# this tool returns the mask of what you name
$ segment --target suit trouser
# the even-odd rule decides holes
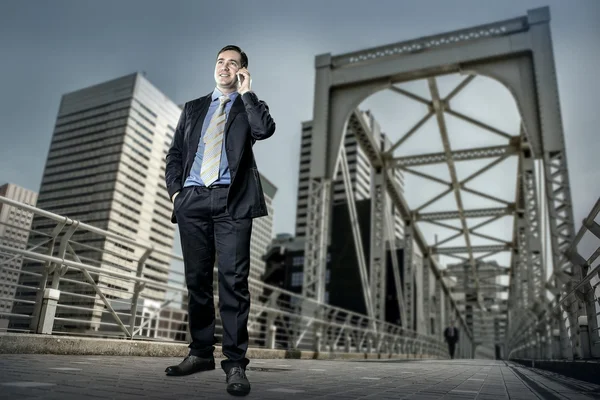
[[[209,188],[197,186],[184,187],[174,200],[174,208],[180,233],[188,295],[189,327],[192,340],[190,344],[190,355],[205,357],[212,357],[215,340],[215,311],[213,295],[213,270],[216,256],[218,265],[219,297],[219,307],[223,330],[222,350],[227,359],[221,363],[226,372],[234,365],[247,366],[249,360],[245,357],[248,346],[248,331],[247,327],[250,303],[248,281],[250,262],[250,245],[252,218],[233,220],[226,210],[226,203],[228,188]]]
[[[455,358],[454,357],[455,350],[456,344],[456,342],[450,341],[448,342],[449,352],[451,359]]]

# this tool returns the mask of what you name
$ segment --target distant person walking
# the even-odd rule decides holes
[[[451,359],[454,359],[455,348],[457,343],[459,339],[459,333],[458,329],[454,325],[454,320],[452,320],[449,327],[446,328],[444,332],[444,337],[448,345],[449,352]]]

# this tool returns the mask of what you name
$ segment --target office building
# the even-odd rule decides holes
[[[172,251],[175,228],[171,221],[172,206],[165,187],[165,157],[172,140],[181,109],[147,80],[142,74],[136,73],[63,95],[61,101],[40,189],[38,207],[102,229],[117,235],[126,236],[168,252]],[[135,271],[143,249],[121,243],[118,239],[108,238],[78,229],[72,237],[75,252],[83,262],[112,271]],[[63,307],[57,310],[56,329],[77,330],[97,330],[105,304],[98,300],[93,287],[66,282],[60,284],[61,295],[60,304],[87,308],[94,311]],[[92,275],[108,299],[130,299],[134,283],[101,275]],[[142,277],[156,282],[166,283],[172,259],[152,252],[146,261]],[[50,233],[57,223],[44,218],[33,218],[33,228],[38,231]],[[165,290],[147,287],[143,291],[143,297],[157,301],[164,299]],[[36,291],[23,288],[18,293],[23,299],[36,300]],[[24,275],[20,281],[22,285],[36,287],[40,280]],[[84,283],[85,279],[79,271],[69,271],[64,278],[72,278]],[[41,263],[29,262],[23,267],[39,273],[43,270]],[[31,314],[31,306],[24,305],[19,313]],[[32,237],[31,241],[39,241],[39,237]]]
[[[0,244],[5,246],[23,250],[27,248],[33,215],[31,212],[9,205],[0,202]],[[23,256],[18,256],[0,251],[0,331],[4,331],[8,326],[8,316],[11,312],[13,307],[13,302],[16,291],[23,260]],[[37,193],[11,183],[6,183],[0,187],[0,196],[19,202],[35,206],[37,201]]]
[[[273,200],[277,190],[274,184],[261,174],[259,174],[267,208],[268,215],[263,217],[253,219],[251,242],[250,245],[250,282],[251,302],[256,300],[262,291],[262,288],[259,282],[262,282],[262,276],[265,271],[265,263],[263,257],[271,243],[273,235],[273,221],[274,215]],[[254,279],[255,283],[252,282]]]

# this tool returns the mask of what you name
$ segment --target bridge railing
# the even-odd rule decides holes
[[[584,220],[581,228],[566,253],[573,266],[573,271],[580,267],[583,279],[575,280],[576,274],[568,275],[564,274],[559,278],[568,282],[565,287],[569,290],[564,293],[558,293],[546,309],[537,314],[531,310],[514,310],[512,328],[506,344],[509,358],[532,359],[596,359],[600,357],[600,226],[595,220],[600,214],[600,198]],[[578,247],[586,235],[597,243],[597,249],[587,258],[579,253]]]
[[[26,230],[17,226],[6,226],[0,239],[0,277],[9,294],[0,298],[5,304],[0,313],[6,324],[3,330],[47,334],[73,335],[180,342],[189,341],[187,318],[187,292],[182,273],[171,268],[171,262],[183,262],[182,258],[142,240],[128,236],[126,230],[113,227],[109,231],[0,196],[0,203],[34,214],[33,229]],[[275,349],[373,353],[383,356],[402,355],[409,357],[448,358],[448,352],[441,336],[427,335],[385,322],[371,320],[367,316],[304,298],[300,295],[250,278],[251,305],[249,325],[251,346]],[[218,285],[215,284],[216,337],[218,341],[223,337],[218,308]],[[469,357],[470,339],[466,337],[458,346],[465,348],[464,355]],[[217,283],[216,267],[213,275]],[[301,312],[308,309],[314,312]]]

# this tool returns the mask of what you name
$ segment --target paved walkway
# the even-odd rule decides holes
[[[253,388],[247,399],[378,399],[491,399],[600,399],[600,386],[499,361],[470,360],[418,361],[373,360],[348,361],[278,360],[252,360],[247,373]],[[224,374],[220,369],[184,377],[168,377],[163,373],[167,365],[179,363],[180,359],[168,358],[100,356],[18,355],[0,355],[0,398],[5,399],[154,399],[232,399],[225,391]]]

